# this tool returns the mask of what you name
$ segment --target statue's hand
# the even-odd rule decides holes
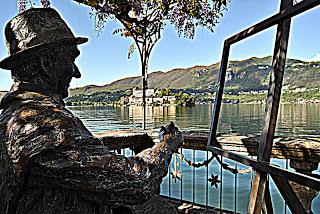
[[[172,121],[171,123],[166,126],[167,127],[162,126],[160,130],[159,136],[162,143],[167,144],[169,145],[173,152],[175,152],[179,149],[178,148],[182,146],[183,140],[182,134],[174,124]]]

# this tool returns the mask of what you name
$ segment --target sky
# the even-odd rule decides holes
[[[220,61],[224,40],[260,21],[277,13],[279,9],[280,0],[231,0],[227,10],[217,26],[214,33],[202,28],[197,29],[195,38],[192,40],[177,36],[174,26],[166,25],[161,40],[157,43],[151,55],[149,65],[149,72],[160,71],[168,71],[175,68],[185,68],[197,65],[209,65]],[[112,35],[113,30],[121,27],[117,22],[109,21],[99,36],[94,32],[94,20],[90,16],[90,8],[76,3],[72,0],[51,0],[51,4],[61,15],[68,24],[76,36],[89,37],[89,42],[79,46],[81,53],[76,62],[82,74],[82,78],[72,80],[71,88],[79,87],[87,85],[104,85],[125,77],[137,76],[141,74],[140,65],[140,60],[136,52],[131,59],[127,59],[128,48],[133,42],[130,38],[126,38],[116,35]],[[320,60],[320,44],[319,40],[320,30],[320,8],[319,6],[294,18],[292,22],[288,53],[288,57],[303,60]],[[273,51],[276,27],[272,27],[254,36],[233,45],[231,49],[230,60],[242,60],[253,56],[260,57],[272,55]],[[17,14],[17,5],[15,0],[0,0],[0,60],[8,56],[3,32],[6,23]],[[12,82],[9,71],[0,69],[0,91],[9,91]],[[38,7],[41,0],[34,0]]]

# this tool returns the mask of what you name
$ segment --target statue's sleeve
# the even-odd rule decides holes
[[[45,186],[53,188],[62,188],[68,190],[77,191],[90,199],[106,203],[133,204],[140,203],[147,200],[159,190],[162,179],[167,173],[172,154],[172,149],[167,143],[163,142],[135,156],[127,157],[110,152],[96,146],[75,148],[62,148],[50,150],[37,155],[29,169],[29,181],[33,187],[35,185]]]

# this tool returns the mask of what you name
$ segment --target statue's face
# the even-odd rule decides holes
[[[35,58],[29,61],[18,66],[12,70],[12,76],[15,82],[17,82],[21,85],[27,85],[29,90],[39,92],[44,92],[48,91],[58,95],[65,99],[68,95],[68,90],[71,81],[73,77],[78,78],[82,77],[78,68],[75,64],[75,59],[79,56],[80,52],[76,45],[63,45],[58,45],[60,46],[53,45],[45,48],[36,53]]]
[[[65,60],[62,60],[56,64],[55,68],[58,73],[59,78],[58,79],[58,86],[57,91],[61,93],[62,97],[62,98],[66,98],[68,95],[68,89],[70,85],[70,83],[73,77],[76,78],[80,78],[81,74],[78,68],[75,63],[75,59],[79,56],[80,52],[76,46],[72,46],[66,55]],[[60,91],[59,87],[61,87]]]

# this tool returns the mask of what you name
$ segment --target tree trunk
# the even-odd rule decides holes
[[[147,81],[148,63],[149,55],[146,46],[146,42],[145,42],[142,47],[141,63],[142,65],[142,91],[143,89],[142,98],[143,112],[143,116],[142,129],[145,130],[146,130],[146,89],[148,88],[147,85]]]

